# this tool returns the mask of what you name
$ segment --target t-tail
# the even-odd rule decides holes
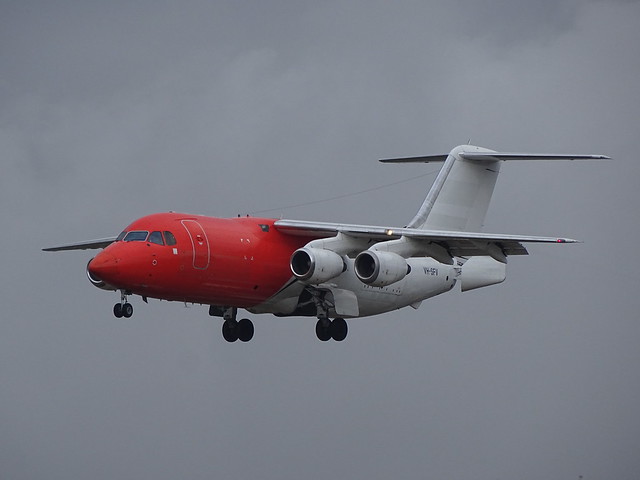
[[[406,227],[417,229],[470,232],[479,232],[483,225],[500,169],[501,162],[508,160],[567,160],[590,159],[606,159],[610,157],[598,155],[503,153],[472,145],[463,145],[455,148],[447,155],[424,156],[381,160],[386,163],[416,163],[445,162],[418,212]]]

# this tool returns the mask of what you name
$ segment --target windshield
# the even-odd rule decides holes
[[[131,231],[126,234],[124,238],[125,243],[126,242],[135,241],[145,241],[147,237],[148,233],[148,231]]]
[[[162,232],[158,231],[154,231],[150,233],[147,231],[127,231],[125,230],[118,235],[116,241],[133,242],[131,241],[141,242],[145,241],[159,245],[167,245],[171,246],[177,243],[175,236],[171,232],[167,231]]]

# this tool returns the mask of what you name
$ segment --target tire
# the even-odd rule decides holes
[[[329,340],[331,338],[330,325],[326,326],[324,324],[323,320],[319,320],[316,324],[316,335],[319,340],[325,342]]]
[[[120,303],[118,303],[114,305],[113,309],[113,313],[116,318],[121,318],[123,317],[122,306]]]
[[[348,327],[346,321],[342,318],[335,318],[332,322],[329,329],[331,336],[334,340],[339,342],[344,340],[347,336],[348,332]]]
[[[237,329],[238,339],[243,342],[248,342],[253,338],[254,332],[254,326],[250,319],[243,319],[238,322]]]
[[[222,333],[223,337],[227,342],[232,343],[238,340],[238,326],[237,322],[228,320],[223,322],[222,329]]]
[[[133,314],[133,306],[129,303],[125,303],[122,307],[122,315],[126,318],[130,318]]]

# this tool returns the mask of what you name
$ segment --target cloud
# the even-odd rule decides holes
[[[0,390],[0,465],[10,478],[128,477],[157,478],[228,476],[385,478],[392,476],[560,478],[571,477],[632,477],[638,466],[634,438],[639,426],[634,401],[640,389],[637,379],[637,276],[629,259],[637,233],[638,194],[634,128],[639,112],[636,48],[640,15],[637,2],[382,2],[265,2],[258,4],[192,1],[175,4],[151,2],[7,3],[0,18],[0,101],[1,198],[5,240],[1,283]],[[433,175],[405,182],[430,167],[378,165],[377,158],[443,153],[466,140],[496,149],[610,154],[614,162],[504,164],[486,225],[489,231],[576,236],[585,244],[531,248],[531,257],[511,259],[507,281],[500,286],[430,299],[419,308],[351,322],[348,342],[328,346],[314,340],[313,319],[255,316],[256,338],[249,345],[226,345],[205,309],[164,302],[136,303],[136,316],[129,322],[115,322],[109,311],[116,298],[87,284],[83,270],[91,252],[43,254],[42,246],[115,234],[136,216],[169,209],[223,216],[282,207],[278,217],[404,225],[421,203]],[[344,194],[386,184],[396,184],[349,198]],[[287,206],[332,197],[337,199],[296,208]]]

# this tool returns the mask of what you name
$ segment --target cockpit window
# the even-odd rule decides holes
[[[147,242],[159,245],[167,245],[171,246],[177,244],[176,238],[171,232],[167,231],[162,232],[158,231],[154,231],[150,233],[147,231],[123,231],[117,237],[116,241],[122,241],[129,242],[134,241]]]
[[[172,233],[168,231],[164,231],[164,235],[166,242],[167,245],[176,245],[177,242],[175,237]]]
[[[136,241],[145,241],[147,237],[148,233],[148,231],[130,231],[125,235],[124,240],[125,242]]]
[[[152,243],[160,245],[164,245],[164,243],[161,232],[159,231],[155,231],[148,235],[149,236],[147,240],[149,243]]]

